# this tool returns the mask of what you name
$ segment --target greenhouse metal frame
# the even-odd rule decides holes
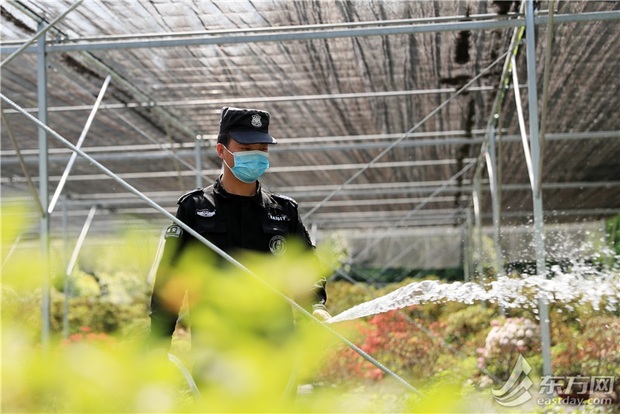
[[[466,278],[474,278],[473,256],[482,257],[482,236],[485,231],[493,237],[495,271],[502,273],[502,222],[512,220],[519,225],[532,219],[533,251],[538,272],[545,272],[545,220],[556,216],[559,222],[594,221],[617,215],[620,210],[619,185],[620,129],[617,97],[607,95],[604,129],[585,130],[559,129],[565,120],[550,122],[551,59],[555,50],[553,31],[559,25],[605,24],[614,49],[592,51],[592,58],[618,72],[619,41],[612,39],[619,29],[620,9],[618,2],[607,2],[607,11],[555,14],[553,1],[547,11],[534,10],[534,1],[527,0],[519,11],[502,15],[490,13],[419,18],[223,29],[137,34],[130,33],[70,36],[68,19],[86,5],[80,0],[50,20],[47,15],[35,13],[37,2],[13,1],[4,6],[11,15],[31,18],[38,26],[36,34],[27,39],[3,31],[1,48],[3,125],[2,132],[2,169],[3,203],[34,203],[41,222],[37,232],[43,250],[49,249],[51,222],[57,201],[64,212],[62,232],[88,229],[97,205],[104,208],[108,220],[120,213],[161,226],[174,219],[174,201],[189,182],[200,188],[219,174],[218,164],[206,155],[213,145],[217,113],[209,109],[211,130],[197,128],[191,118],[183,119],[183,109],[235,105],[269,105],[274,113],[288,105],[287,116],[298,110],[300,117],[289,122],[300,125],[312,111],[301,109],[306,103],[344,101],[418,98],[431,100],[404,132],[374,130],[364,134],[337,126],[347,114],[328,120],[329,107],[316,115],[316,129],[323,127],[333,134],[285,136],[272,152],[283,160],[294,155],[294,163],[275,164],[270,174],[293,176],[287,180],[266,178],[268,187],[299,199],[303,218],[319,240],[340,224],[348,231],[376,237],[356,252],[358,258],[393,234],[454,227],[462,229]],[[232,97],[152,99],[155,88],[145,92],[133,84],[130,70],[122,74],[95,52],[122,53],[127,50],[185,49],[231,45],[271,44],[285,52],[288,44],[323,42],[339,39],[406,37],[418,34],[466,33],[501,30],[510,44],[488,65],[476,64],[477,71],[458,81],[457,86],[392,90],[349,91],[337,83],[323,87],[326,93],[286,94],[286,85],[272,96],[235,91]],[[596,179],[579,179],[579,174],[566,168],[566,176],[554,183],[544,179],[543,162],[562,164],[545,151],[545,145],[593,140],[608,148],[604,164],[609,168]],[[426,127],[449,104],[470,94],[489,94],[486,119],[460,131]],[[67,77],[57,60],[50,64],[48,55],[58,55],[92,82],[82,90],[72,90],[79,100],[55,92],[54,105],[48,106],[50,69]],[[543,191],[560,192],[564,190],[572,197],[583,190],[602,193],[598,201],[565,211],[558,209],[566,195],[555,198],[553,211],[544,210]],[[101,137],[110,124],[119,120],[144,139],[129,143],[106,141],[94,145],[92,136]],[[503,182],[500,144],[520,147],[521,153],[509,159],[519,165],[510,171],[525,182]],[[546,303],[541,298],[540,305],[545,375],[551,374]],[[449,173],[419,181],[414,173],[382,174],[386,169],[412,169],[440,167]],[[68,117],[90,111],[90,117],[82,128],[80,118],[70,130],[48,120],[58,114]],[[529,193],[527,203],[513,203],[517,211],[502,210],[506,192]],[[125,191],[83,192],[83,188],[103,181],[121,185]],[[155,163],[155,170],[137,171],[115,168],[136,160]],[[19,75],[24,57],[36,62],[36,78]],[[154,53],[153,62],[145,61],[132,71],[151,71],[161,58]],[[104,102],[109,85],[115,85],[117,102]],[[160,189],[143,181],[175,178]],[[90,163],[72,173],[76,155]],[[131,111],[146,124],[124,118],[123,111]],[[355,156],[332,157],[330,153],[356,150]],[[15,17],[5,21],[23,29],[28,25]],[[105,81],[96,92],[97,73],[106,73]],[[80,139],[76,145],[66,138],[81,129]],[[29,86],[30,79],[37,92],[19,96]],[[316,174],[297,183],[295,174]],[[105,117],[104,124],[88,130],[99,117]],[[36,129],[38,145],[26,139]],[[400,260],[399,256],[385,259],[385,267]],[[459,151],[468,153],[459,158],[443,156]],[[54,196],[48,203],[53,182],[58,182]],[[147,123],[161,134],[152,138]],[[84,102],[94,95],[99,95],[94,105]],[[405,152],[404,156],[393,156],[393,148]],[[543,65],[536,48],[545,50]],[[536,31],[546,27],[546,40]],[[517,115],[505,122],[507,110]],[[55,177],[50,176],[50,161],[54,165]],[[493,82],[480,82],[493,73]],[[436,157],[438,147],[449,148]],[[575,168],[589,169],[587,162]],[[66,184],[68,194],[60,198]],[[328,206],[333,212],[320,214]],[[609,86],[612,94],[618,83]],[[454,2],[457,9],[465,2]],[[250,93],[253,76],[249,76]]]

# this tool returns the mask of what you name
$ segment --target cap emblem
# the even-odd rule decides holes
[[[251,125],[257,128],[261,127],[262,125],[262,123],[261,118],[259,114],[254,114],[252,117],[251,121]]]

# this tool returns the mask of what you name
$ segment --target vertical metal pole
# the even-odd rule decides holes
[[[466,219],[465,228],[463,233],[464,247],[463,258],[464,256],[464,280],[468,283],[471,279],[472,250],[472,213],[471,208],[466,208]]]
[[[532,156],[533,183],[534,240],[537,274],[541,276],[546,274],[544,235],[544,223],[543,214],[542,191],[539,191],[535,183],[539,182],[538,177],[540,173],[540,162],[541,156],[540,152],[538,110],[537,77],[535,55],[535,33],[533,0],[527,0],[526,7],[526,16],[527,68],[530,136]],[[548,307],[547,301],[543,294],[539,294],[539,310],[541,333],[541,341],[543,361],[543,375],[551,375],[550,333]]]
[[[494,265],[497,277],[503,274],[502,257],[500,242],[500,217],[499,192],[499,185],[497,173],[497,157],[495,143],[495,129],[491,128],[489,132],[489,146],[486,154],[490,188],[491,192],[492,207],[493,229],[494,252],[495,256]]]
[[[68,260],[68,205],[66,194],[62,194],[61,198],[62,208],[63,247],[63,262],[67,264]],[[71,294],[71,288],[69,278],[65,277],[63,288],[64,299],[63,316],[63,337],[68,339],[69,333],[69,301]]]
[[[482,280],[483,276],[483,266],[482,229],[480,204],[481,192],[481,174],[479,168],[474,176],[473,202],[474,212],[474,219],[476,238],[477,242],[476,247],[478,255],[478,260],[476,264],[476,275],[479,280]]]
[[[197,136],[195,142],[195,154],[196,176],[196,188],[200,188],[203,187],[202,172],[202,145],[203,141],[201,136]]]
[[[44,262],[44,271],[42,285],[42,298],[41,302],[42,318],[42,329],[41,334],[43,349],[47,349],[49,345],[50,329],[50,295],[49,222],[49,216],[47,213],[47,207],[49,199],[48,178],[48,149],[47,134],[45,129],[39,127],[38,132],[39,156],[39,196],[43,211],[40,222],[40,233],[41,255]],[[42,36],[38,39],[37,64],[37,78],[38,118],[41,123],[47,124],[47,81],[46,36]],[[40,22],[38,29],[43,31],[46,26],[44,22]]]

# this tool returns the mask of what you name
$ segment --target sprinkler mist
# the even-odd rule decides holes
[[[554,265],[546,275],[502,276],[488,283],[464,282],[455,282],[447,283],[435,280],[429,280],[411,283],[383,296],[352,307],[329,319],[326,323],[335,323],[373,315],[418,304],[453,301],[470,304],[480,301],[496,303],[505,309],[516,308],[531,308],[536,315],[539,297],[546,298],[549,303],[562,303],[569,307],[582,304],[589,304],[596,311],[602,308],[612,312],[618,309],[620,301],[620,257],[613,258],[614,266],[598,266],[577,260],[571,263],[568,270],[562,270],[566,266]]]

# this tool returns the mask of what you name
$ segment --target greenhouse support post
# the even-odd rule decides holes
[[[48,168],[48,147],[46,130],[39,126],[38,133],[39,155],[39,195],[42,211],[40,222],[40,239],[42,259],[45,267],[43,274],[41,307],[42,317],[42,327],[41,334],[42,346],[45,351],[49,347],[50,327],[50,287],[49,232],[49,216],[47,212],[47,208],[49,197]],[[54,25],[79,6],[84,0],[79,0],[48,24],[43,21],[39,22],[37,34],[11,53],[7,58],[0,63],[0,68],[12,61],[36,42],[37,66],[37,91],[38,119],[43,124],[47,124],[47,63],[46,34]]]
[[[68,199],[66,194],[62,194],[60,198],[61,203],[62,221],[63,249],[63,254],[62,258],[64,263],[68,263],[68,246],[69,242],[68,229]],[[69,283],[69,278],[65,277],[63,284],[64,301],[63,312],[63,337],[68,338],[69,328],[68,317],[70,309],[69,308],[69,298],[71,295],[71,287]]]
[[[494,250],[494,257],[493,264],[496,276],[499,277],[504,274],[503,270],[501,249],[500,240],[500,223],[499,182],[497,172],[497,153],[495,143],[496,136],[494,127],[492,127],[489,132],[488,141],[489,145],[485,154],[486,158],[486,164],[488,173],[492,205],[493,232]]]
[[[49,252],[50,248],[49,235],[49,216],[47,213],[47,206],[49,198],[48,167],[48,149],[47,134],[45,128],[39,127],[38,132],[39,158],[39,197],[43,212],[40,218],[40,236],[41,254],[44,267],[42,285],[42,297],[41,301],[42,323],[41,338],[44,351],[49,347],[50,329],[50,263]],[[47,124],[47,62],[45,36],[41,36],[38,40],[37,67],[37,82],[38,120],[43,124]],[[39,26],[40,31],[45,31],[45,23],[41,22]]]
[[[464,277],[464,281],[467,282],[471,281],[472,277],[472,272],[471,268],[472,260],[472,242],[473,238],[472,215],[472,209],[469,205],[466,210],[466,218],[465,225],[463,231],[462,241],[463,247],[463,259]]]
[[[472,194],[474,218],[475,235],[476,239],[475,243],[474,243],[477,255],[477,259],[475,269],[475,273],[476,277],[479,281],[483,281],[483,250],[482,246],[483,242],[482,231],[482,222],[480,209],[482,192],[481,191],[481,170],[477,169],[474,175],[473,184],[473,190]]]
[[[536,71],[534,9],[533,0],[526,0],[526,47],[529,113],[529,122],[532,157],[533,187],[532,191],[534,216],[534,244],[536,256],[536,264],[537,274],[542,276],[546,273],[545,266],[544,223],[543,212],[542,191],[537,191],[536,185],[539,181],[538,175],[541,170],[539,164],[541,160],[539,136],[538,111],[537,76]],[[539,313],[541,333],[541,342],[543,362],[543,375],[548,376],[552,374],[550,346],[550,334],[548,304],[545,295],[539,294]]]
[[[202,151],[203,141],[202,137],[197,136],[195,140],[195,166],[196,172],[195,183],[197,189],[203,187],[202,170],[203,170],[202,161]]]

